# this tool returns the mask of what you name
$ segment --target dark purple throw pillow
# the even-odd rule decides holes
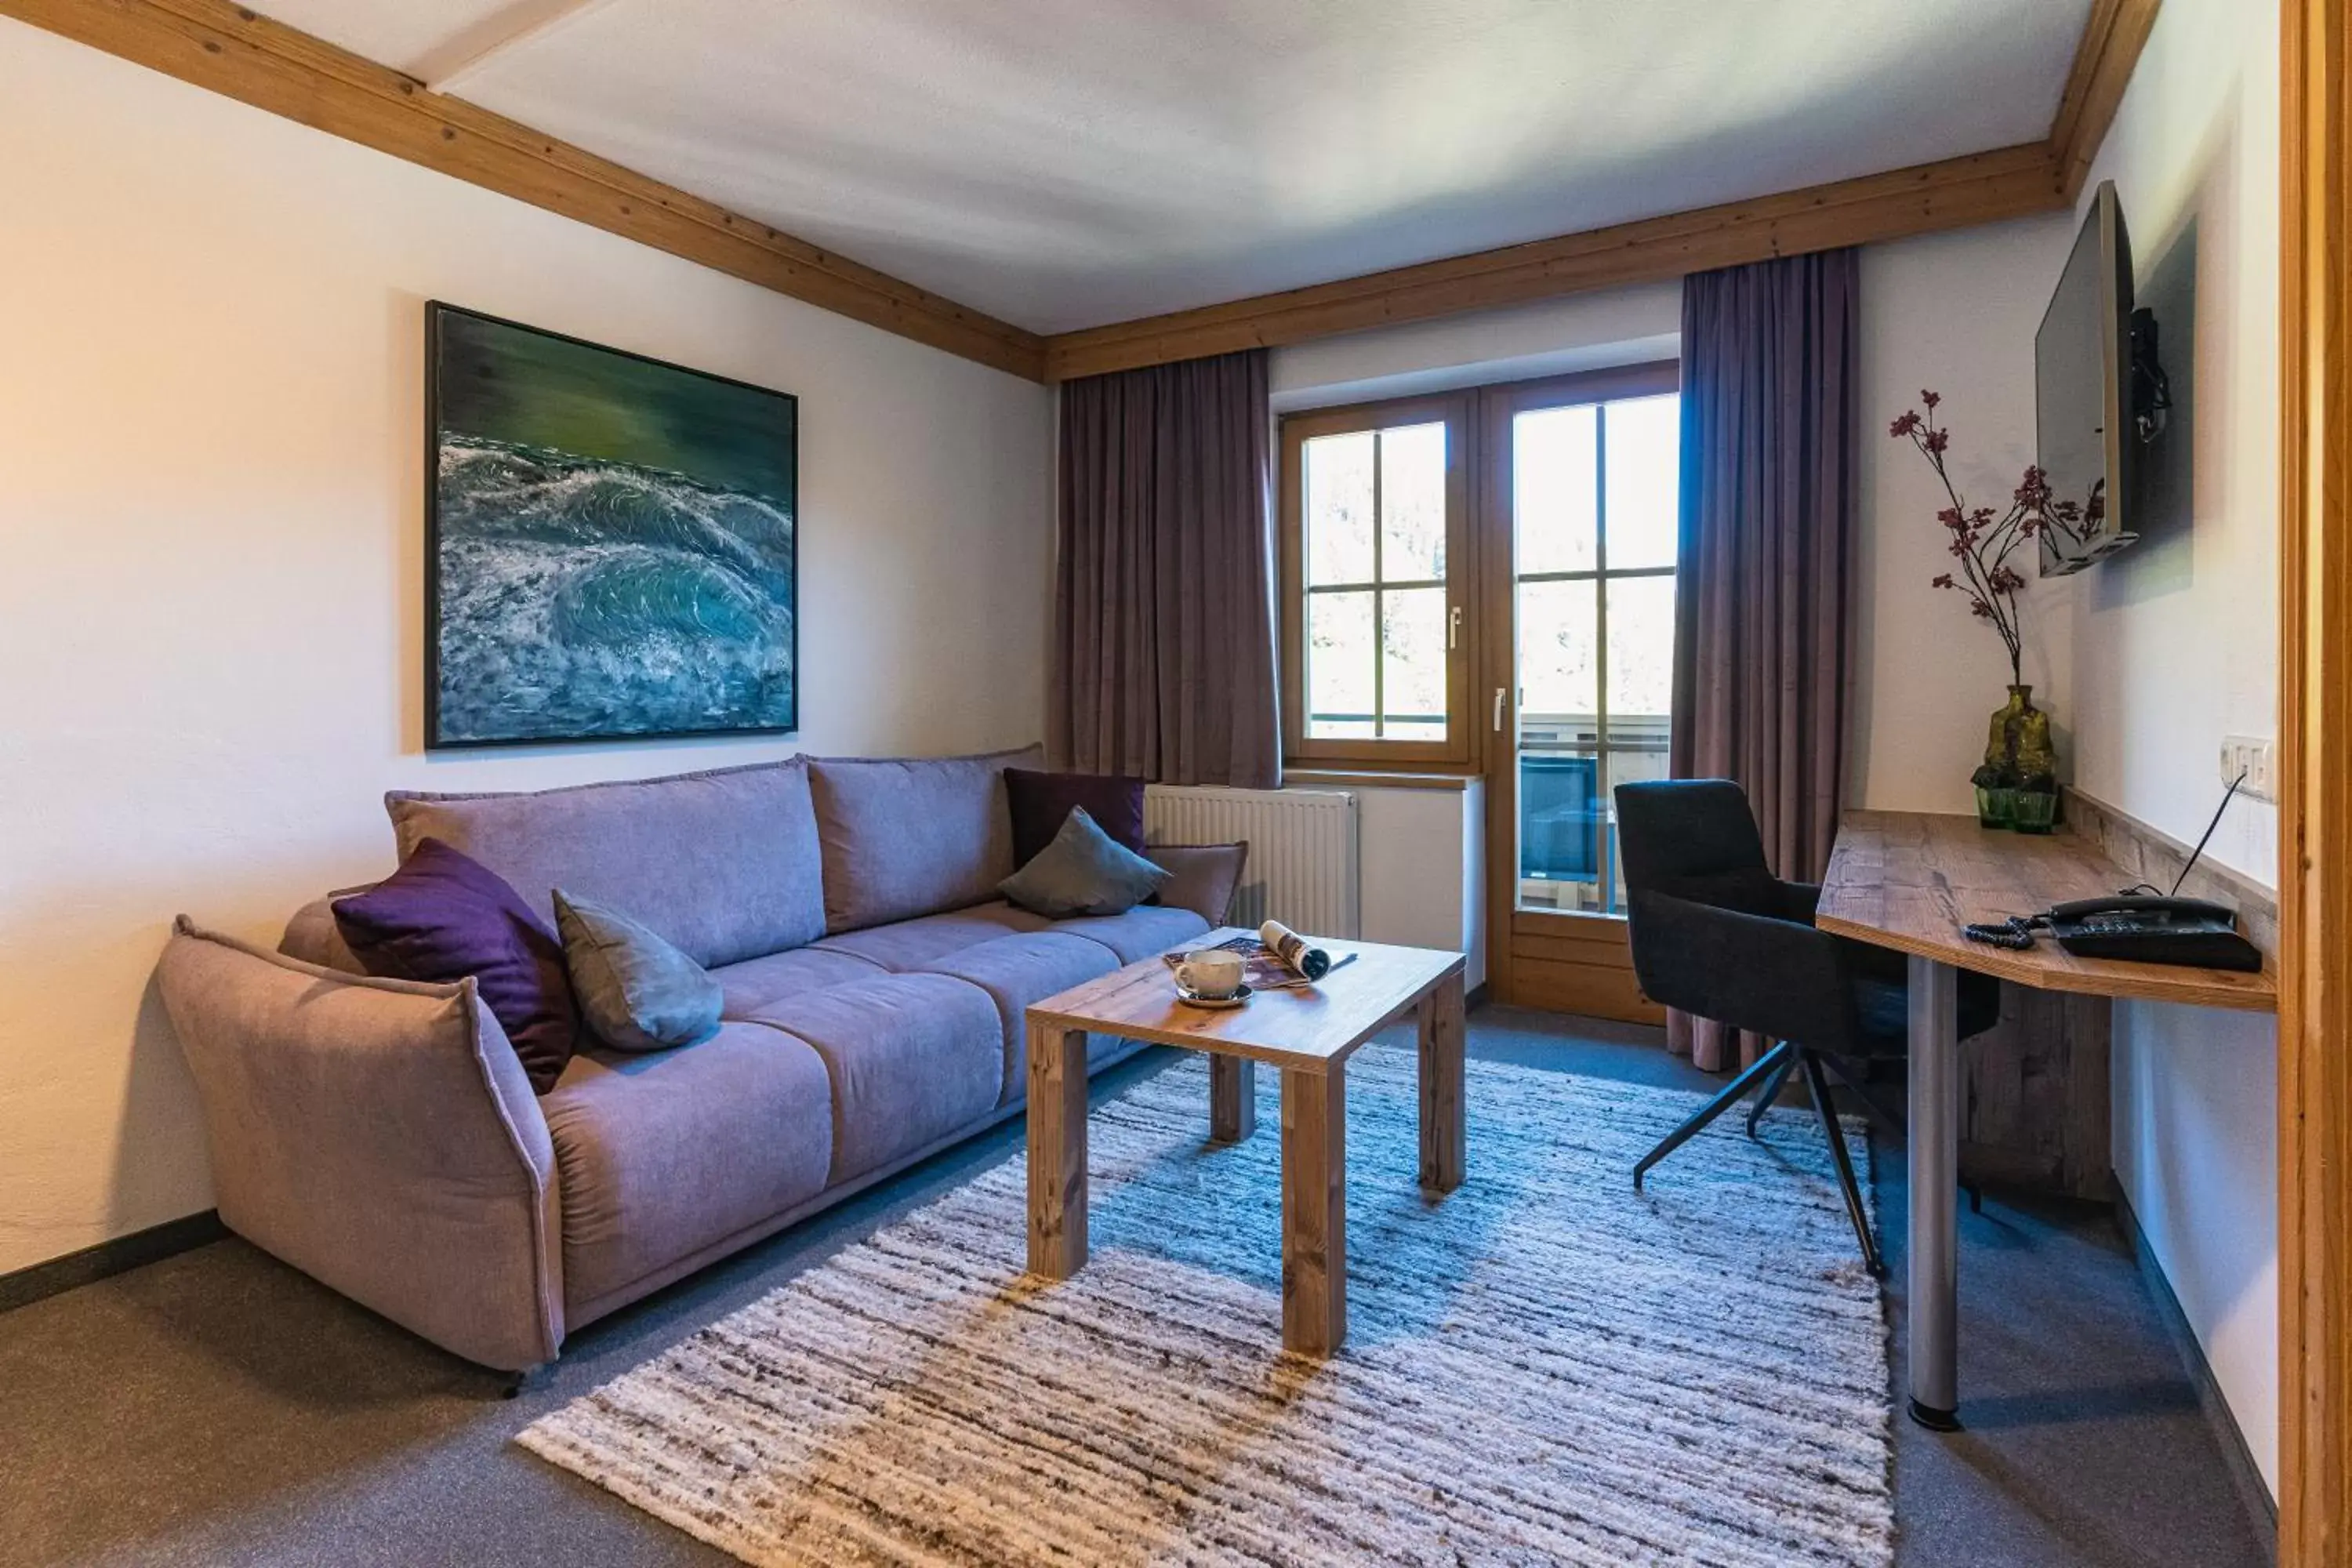
[[[371,890],[334,901],[333,914],[343,940],[371,975],[445,984],[473,976],[484,1004],[502,1026],[537,1094],[551,1088],[575,1051],[576,1011],[560,942],[506,881],[466,855],[436,838],[422,839],[399,868]]]
[[[1139,854],[1144,850],[1144,781],[1140,779],[1081,773],[1041,772],[1007,767],[1003,772],[1012,820],[1015,868],[1024,866],[1055,838],[1074,807],[1083,807],[1108,837],[1121,847]]]

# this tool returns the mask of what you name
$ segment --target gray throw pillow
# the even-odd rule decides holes
[[[723,990],[699,964],[659,935],[611,910],[555,889],[551,895],[566,967],[584,1019],[599,1041],[614,1049],[635,1052],[661,1050],[698,1043],[718,1031]]]
[[[1121,915],[1158,889],[1171,873],[1114,841],[1082,806],[1074,806],[1051,842],[997,889],[1015,905],[1050,918]]]

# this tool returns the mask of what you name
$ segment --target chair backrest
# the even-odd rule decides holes
[[[1621,784],[1614,789],[1621,857],[1631,905],[1638,906],[1641,893],[1654,892],[1758,914],[1779,914],[1779,890],[1769,870],[1759,828],[1742,787],[1728,780],[1671,780]]]

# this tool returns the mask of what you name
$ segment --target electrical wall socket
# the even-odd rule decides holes
[[[2244,774],[2245,781],[2239,793],[2263,801],[2275,801],[2274,742],[2269,739],[2226,735],[2221,743],[2220,754],[2220,774],[2225,784]]]

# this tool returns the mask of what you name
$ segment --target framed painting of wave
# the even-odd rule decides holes
[[[433,302],[427,309],[426,738],[430,749],[793,731],[797,726],[797,401],[793,396]]]

